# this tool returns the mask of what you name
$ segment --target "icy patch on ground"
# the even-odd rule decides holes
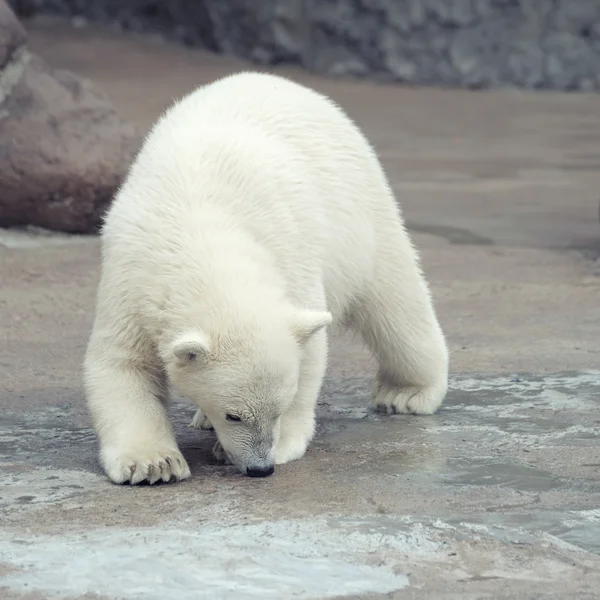
[[[402,557],[434,558],[441,546],[429,537],[421,523],[409,526],[342,520],[315,519],[306,521],[292,520],[220,527],[216,525],[200,525],[184,529],[180,526],[155,529],[107,529],[75,535],[57,536],[26,535],[0,541],[0,560],[20,569],[4,577],[3,585],[18,591],[38,590],[61,596],[78,596],[92,591],[100,595],[131,600],[146,600],[218,598],[225,600],[248,598],[322,598],[365,593],[389,593],[410,585],[407,576],[397,571],[405,562]]]
[[[516,406],[521,410],[532,408],[546,407],[561,410],[569,410],[597,408],[598,404],[597,392],[600,387],[600,371],[585,371],[574,374],[567,374],[545,375],[541,377],[513,376],[458,376],[451,379],[451,390],[467,392],[494,392],[505,398],[519,401],[518,404],[506,407],[505,410],[514,412]],[[461,403],[456,403],[453,408],[463,411],[466,407]],[[486,404],[474,406],[470,410],[486,409]]]
[[[20,228],[0,228],[0,247],[4,247],[12,249],[32,248],[72,244],[82,244],[97,243],[99,238],[94,235],[84,235],[70,234],[52,231],[34,226],[27,226]]]
[[[74,496],[79,496],[84,492],[96,489],[105,482],[97,475],[81,471],[45,469],[37,469],[32,471],[16,472],[2,471],[3,464],[0,462],[0,510],[16,509],[15,510],[30,508],[35,505],[42,505],[56,503]]]

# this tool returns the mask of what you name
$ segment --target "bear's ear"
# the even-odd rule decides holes
[[[332,322],[332,316],[330,312],[325,311],[299,310],[294,313],[292,324],[293,332],[296,338],[300,342],[305,342],[314,334]]]
[[[206,359],[210,352],[210,345],[207,337],[200,333],[194,332],[180,337],[172,344],[172,354],[181,362],[185,364],[196,361],[200,362]]]

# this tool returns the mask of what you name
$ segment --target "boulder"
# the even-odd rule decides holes
[[[87,233],[96,231],[117,187],[122,180],[138,146],[138,139],[133,127],[119,117],[109,100],[88,81],[66,71],[53,69],[27,49],[25,31],[4,0],[0,0],[0,226],[16,226],[31,225],[64,232]]]

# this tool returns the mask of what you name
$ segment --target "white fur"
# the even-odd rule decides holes
[[[426,284],[387,179],[371,146],[349,118],[325,96],[285,79],[267,74],[241,73],[202,87],[175,104],[153,127],[106,217],[102,235],[102,273],[98,291],[96,317],[85,361],[85,388],[100,442],[102,463],[112,482],[185,479],[191,474],[177,446],[166,412],[168,382],[173,384],[199,406],[193,425],[216,430],[223,453],[241,469],[262,469],[302,457],[313,435],[315,407],[326,365],[328,325],[331,321],[358,331],[379,361],[373,403],[388,413],[431,414],[438,409],[447,391],[448,353]]]

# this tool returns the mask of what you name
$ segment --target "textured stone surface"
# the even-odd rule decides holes
[[[26,40],[26,33],[13,12],[3,0],[0,4],[0,69],[4,68],[11,59],[16,50],[24,44]],[[2,85],[0,82],[0,91]]]
[[[90,232],[95,230],[125,172],[137,143],[133,128],[117,115],[113,105],[90,82],[65,71],[52,69],[39,57],[29,52],[24,31],[4,1],[0,2],[0,226],[33,225],[70,232]]]
[[[437,84],[473,87],[507,86],[569,90],[591,90],[600,88],[600,2],[593,0],[275,0],[268,2],[244,0],[11,0],[23,13],[42,12],[82,17],[96,22],[115,23],[136,31],[159,31],[172,38],[220,52],[239,56],[266,65],[285,63],[299,64],[317,72],[375,78],[421,84]]]

